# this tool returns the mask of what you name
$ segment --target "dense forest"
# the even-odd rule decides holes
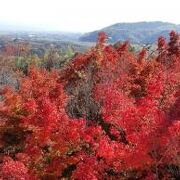
[[[4,45],[0,54],[0,129],[0,180],[54,180],[59,179],[90,180],[103,180],[132,179],[159,180],[178,179],[180,175],[180,35],[172,30],[167,41],[164,37],[159,37],[156,44],[157,48],[151,53],[145,47],[137,52],[133,50],[127,41],[108,45],[106,33],[100,31],[95,45],[84,52],[76,52],[70,47],[64,51],[48,46],[43,52],[33,53],[30,44],[18,42]]]

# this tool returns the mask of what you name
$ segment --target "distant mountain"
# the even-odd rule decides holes
[[[40,30],[44,29],[46,28],[39,25],[38,27],[25,24],[14,23],[4,22],[0,22],[0,31],[3,32],[1,31],[6,32],[11,32],[26,31],[42,31]]]
[[[0,34],[16,34],[17,37],[23,38],[28,36],[29,34],[31,37],[31,34],[34,38],[39,39],[45,40],[45,39],[49,40],[66,41],[78,41],[79,37],[82,36],[82,33],[60,31],[56,31],[46,26],[35,26],[19,24],[8,23],[0,22]]]
[[[95,42],[98,34],[101,30],[107,33],[109,37],[109,42],[113,43],[118,41],[122,41],[129,40],[131,43],[140,44],[154,43],[157,39],[158,37],[162,35],[166,37],[168,37],[168,35],[171,30],[175,30],[180,32],[180,25],[169,23],[157,21],[153,22],[147,22],[127,23],[118,23],[93,32],[87,33],[83,35],[79,38],[79,41],[88,42]]]

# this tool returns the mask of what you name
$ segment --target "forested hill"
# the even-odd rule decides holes
[[[89,42],[95,42],[97,37],[97,34],[101,31],[103,31],[107,33],[109,37],[109,42],[113,42],[129,40],[131,43],[140,44],[154,43],[157,39],[158,37],[164,35],[162,36],[168,37],[169,32],[172,30],[180,31],[180,25],[169,23],[157,21],[153,22],[147,22],[127,23],[118,23],[104,28],[96,31],[87,33],[83,35],[79,38],[80,41]]]

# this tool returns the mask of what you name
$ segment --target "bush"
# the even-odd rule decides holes
[[[1,130],[0,134],[1,162],[1,170],[0,177],[4,179],[45,179],[77,179],[81,180],[104,179],[169,179],[178,177],[180,165],[179,156],[180,150],[179,146],[180,132],[179,105],[180,83],[179,79],[180,55],[180,48],[179,35],[171,31],[169,44],[161,37],[158,42],[157,55],[149,57],[145,49],[144,49],[137,55],[130,51],[127,42],[117,47],[105,44],[107,36],[103,33],[100,33],[96,46],[85,54],[79,54],[67,65],[60,72],[56,71],[49,72],[32,68],[29,69],[28,76],[23,78],[19,90],[4,89],[2,93],[4,99],[0,105],[0,122]]]

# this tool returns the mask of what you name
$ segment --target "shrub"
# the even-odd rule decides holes
[[[71,63],[64,67],[60,72],[56,71],[48,72],[44,70],[39,70],[35,68],[30,68],[28,72],[28,76],[23,78],[20,88],[17,92],[10,89],[6,89],[2,92],[3,100],[0,105],[0,122],[1,130],[0,134],[1,162],[1,170],[0,177],[4,179],[53,179],[130,179],[134,178],[139,179],[169,179],[178,177],[180,165],[179,158],[180,149],[179,146],[180,132],[179,113],[179,91],[180,83],[179,78],[180,46],[178,33],[172,32],[168,43],[162,38],[159,39],[158,44],[157,55],[149,57],[144,48],[138,55],[129,50],[127,42],[116,47],[105,44],[107,36],[103,33],[100,33],[96,46],[90,50],[85,54],[80,54],[73,59]]]

